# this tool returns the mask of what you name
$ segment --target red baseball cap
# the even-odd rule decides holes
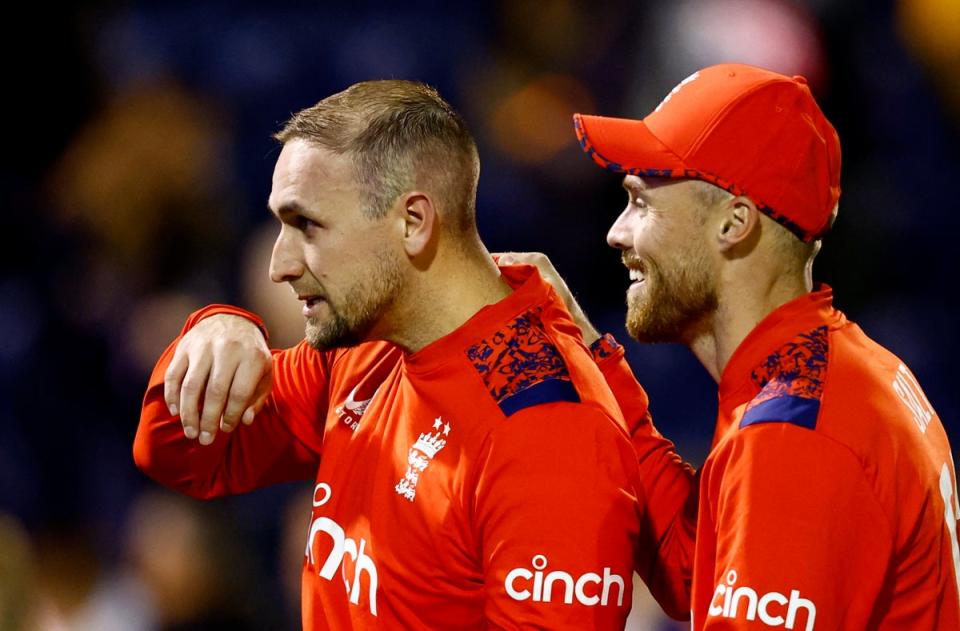
[[[653,112],[641,120],[624,119],[574,114],[574,125],[582,148],[602,167],[618,172],[651,177],[695,178],[708,181],[737,195],[749,196],[761,210],[807,242],[821,236],[829,227],[839,199],[841,153],[838,135],[817,105],[803,76],[790,77],[760,68],[738,64],[721,64],[700,70],[678,84]]]

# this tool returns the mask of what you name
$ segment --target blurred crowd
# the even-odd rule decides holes
[[[692,70],[720,61],[737,61],[807,76],[844,146],[840,217],[815,266],[815,277],[834,286],[838,304],[872,336],[911,364],[956,446],[960,445],[957,318],[953,309],[960,203],[953,187],[960,170],[960,0],[678,0],[674,2],[531,0],[448,3],[363,1],[344,4],[199,0],[189,3],[116,0],[65,6],[23,6],[6,23],[3,54],[8,90],[5,165],[0,174],[6,205],[0,227],[0,630],[80,630],[299,629],[299,573],[309,509],[308,498],[296,484],[205,504],[169,495],[137,472],[130,453],[144,387],[153,363],[191,311],[213,301],[240,304],[265,316],[274,346],[291,346],[302,334],[302,319],[290,290],[270,284],[266,271],[276,227],[264,208],[278,146],[269,136],[291,113],[357,81],[376,78],[413,78],[433,84],[465,116],[479,142],[482,167],[478,209],[481,234],[493,249],[547,251],[598,325],[625,340],[623,294],[628,280],[603,235],[623,204],[618,178],[595,168],[576,147],[571,121],[573,111],[640,118]],[[715,388],[706,373],[683,348],[629,345],[629,357],[651,397],[655,422],[698,465],[708,452],[716,407]],[[641,588],[630,628],[662,630],[686,628],[664,620]]]

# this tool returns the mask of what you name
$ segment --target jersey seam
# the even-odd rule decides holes
[[[883,516],[891,542],[895,542],[895,530],[889,516],[883,506],[876,494],[874,487],[869,481],[860,458],[848,445],[832,437],[817,431],[800,427],[799,430],[810,432],[816,437],[821,440],[826,441],[840,448],[845,454],[851,458],[856,465],[857,470],[860,474],[862,480],[868,489],[871,497],[879,511]],[[744,436],[753,428],[762,429],[771,425],[770,423],[764,423],[762,424],[750,425],[740,431],[737,435]],[[824,415],[822,407],[818,419]],[[716,508],[714,505],[712,513],[716,514]],[[793,427],[798,427],[791,424],[787,424]]]
[[[861,459],[848,445],[832,437],[815,431],[819,436],[839,446],[854,459],[862,477],[870,490],[871,495],[884,518],[891,542],[895,543],[896,530],[893,522],[877,496],[874,485],[870,484]],[[833,389],[829,377],[834,359],[836,347],[834,341],[837,329],[828,328],[827,367],[825,381],[821,398],[821,405],[817,420],[826,416],[827,396],[828,388]]]

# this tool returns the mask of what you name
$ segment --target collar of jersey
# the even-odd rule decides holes
[[[536,306],[550,301],[550,287],[541,277],[535,266],[529,265],[513,265],[511,266],[498,266],[503,277],[514,291],[501,301],[484,307],[458,328],[414,353],[405,355],[404,360],[405,369],[417,372],[428,371],[458,358],[464,359],[466,349],[477,342],[494,334],[517,316]]]
[[[834,329],[845,322],[845,316],[833,307],[833,292],[829,286],[822,284],[813,291],[784,304],[769,314],[750,332],[733,353],[722,374],[719,387],[720,418],[730,418],[732,410],[737,406],[747,402],[757,395],[759,388],[751,378],[753,370],[784,344],[799,334],[824,325]]]

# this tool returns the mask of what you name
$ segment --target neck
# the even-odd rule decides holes
[[[735,351],[751,331],[769,314],[784,304],[812,290],[812,282],[808,273],[770,275],[767,279],[754,276],[741,276],[720,282],[721,289],[718,293],[718,306],[702,327],[687,339],[687,345],[716,381],[720,382],[724,369]]]
[[[501,276],[498,267],[478,238],[475,243],[461,244],[439,250],[435,259],[424,269],[415,272],[401,298],[392,310],[390,320],[393,324],[383,338],[410,352],[415,352],[457,329],[485,306],[496,303],[510,295],[512,289]]]

